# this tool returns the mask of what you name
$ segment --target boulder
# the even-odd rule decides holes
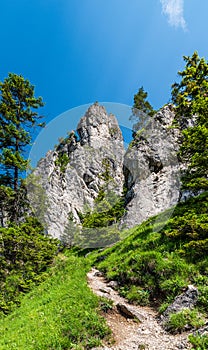
[[[175,298],[174,302],[170,305],[168,307],[161,316],[161,320],[163,325],[165,325],[168,321],[171,314],[180,312],[184,309],[193,309],[196,304],[198,299],[199,293],[197,288],[192,285],[189,285],[184,293],[181,294]]]

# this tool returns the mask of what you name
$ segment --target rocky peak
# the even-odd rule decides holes
[[[99,148],[103,146],[106,147],[106,140],[110,140],[114,139],[115,141],[122,142],[123,138],[117,120],[113,114],[108,115],[104,107],[99,105],[97,102],[90,106],[86,113],[81,119],[77,127],[77,131],[79,135],[80,139],[80,143],[82,146],[86,144],[94,148]]]
[[[124,178],[123,171],[123,159],[124,153],[123,138],[116,118],[111,114],[108,115],[105,108],[96,103],[88,109],[86,113],[81,119],[77,127],[78,138],[73,130],[68,137],[59,144],[55,151],[49,151],[44,159],[39,162],[34,174],[40,179],[39,181],[47,196],[47,211],[45,215],[45,219],[48,233],[55,237],[61,237],[67,225],[69,216],[79,224],[79,212],[83,212],[87,206],[93,207],[95,198],[98,196],[100,190],[109,191],[113,191],[116,195],[121,196],[123,189]]]
[[[107,113],[104,107],[95,102],[87,111],[78,124],[76,132],[71,132],[67,138],[62,141],[55,151],[49,151],[44,159],[40,161],[35,172],[40,179],[40,183],[47,196],[47,210],[44,216],[47,223],[48,233],[55,237],[61,237],[67,225],[69,215],[76,222],[80,224],[79,213],[85,211],[86,206],[93,208],[96,199],[101,190],[112,191],[118,196],[122,195],[124,187],[126,188],[126,213],[121,222],[121,227],[132,227],[153,216],[177,204],[180,192],[179,166],[177,156],[179,131],[171,127],[175,115],[171,105],[167,105],[147,121],[144,131],[137,134],[126,152],[124,150],[122,134],[115,116]]]

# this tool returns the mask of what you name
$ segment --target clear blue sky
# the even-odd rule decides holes
[[[196,49],[200,56],[208,57],[208,23],[207,19],[208,9],[208,0],[202,0],[73,0],[1,0],[0,15],[0,41],[1,45],[0,64],[0,78],[1,82],[10,72],[20,74],[29,79],[36,87],[36,95],[41,95],[46,104],[43,110],[47,123],[61,113],[71,108],[96,101],[103,102],[112,102],[132,105],[134,95],[142,84],[149,95],[149,100],[155,108],[159,108],[170,99],[170,86],[177,78],[177,71],[183,67],[182,55],[191,55]]]

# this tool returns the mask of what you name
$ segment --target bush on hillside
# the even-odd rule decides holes
[[[19,304],[21,299],[21,295],[31,289],[34,284],[40,283],[44,278],[44,273],[49,265],[52,263],[54,256],[58,250],[58,240],[53,239],[45,235],[42,227],[35,218],[29,217],[26,222],[18,226],[14,225],[7,228],[0,228],[0,308],[0,312],[7,314],[12,310],[14,306]]]

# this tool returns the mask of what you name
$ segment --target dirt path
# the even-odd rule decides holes
[[[178,335],[172,335],[163,330],[163,329],[157,321],[155,312],[150,308],[131,305],[123,298],[119,296],[117,292],[112,288],[109,285],[97,270],[93,268],[88,274],[88,284],[95,294],[110,299],[114,302],[113,310],[105,314],[107,322],[112,331],[115,342],[113,345],[104,346],[103,350],[134,350],[132,349],[141,350],[167,350],[190,349],[190,347],[187,343],[187,334],[185,333]],[[134,321],[136,317],[137,321]]]

